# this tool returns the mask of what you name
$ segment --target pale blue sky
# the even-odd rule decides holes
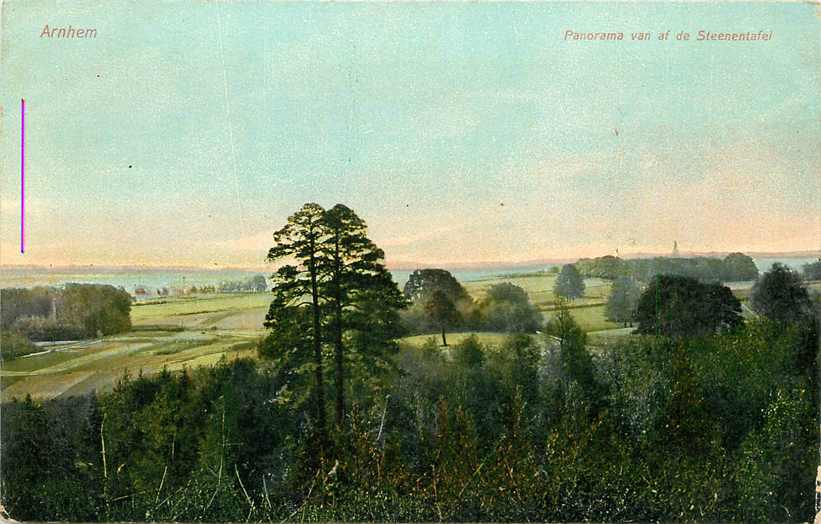
[[[12,0],[3,5],[2,101],[3,105],[2,263],[110,263],[260,265],[271,242],[269,237],[302,202],[347,203],[369,222],[372,235],[393,264],[518,261],[636,251],[668,251],[675,238],[684,250],[800,250],[821,248],[821,116],[819,112],[819,17],[809,4],[355,4],[151,2],[49,2]],[[691,31],[774,31],[772,42],[582,42],[564,42],[563,30],[582,31]],[[19,255],[19,98],[27,98],[27,254]],[[39,38],[44,25],[97,28],[96,40],[62,40]]]

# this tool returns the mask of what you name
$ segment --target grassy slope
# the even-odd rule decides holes
[[[238,294],[174,299],[168,299],[165,303],[133,306],[132,319],[135,330],[127,334],[106,337],[101,340],[55,346],[51,352],[5,362],[0,375],[3,401],[16,397],[22,398],[29,394],[36,398],[49,398],[62,395],[83,394],[95,389],[108,389],[127,371],[132,374],[157,372],[166,367],[170,370],[213,364],[223,357],[230,358],[255,355],[254,342],[263,334],[262,323],[271,298],[266,294]]]
[[[525,289],[533,303],[548,317],[555,308],[556,297],[553,292],[556,276],[549,274],[534,274],[523,277],[507,278],[503,277],[465,283],[465,287],[474,299],[481,300],[489,286],[503,282],[509,282]],[[570,303],[572,317],[587,331],[596,331],[620,328],[617,324],[607,321],[604,316],[604,305],[610,292],[610,282],[602,279],[585,279],[585,296]]]

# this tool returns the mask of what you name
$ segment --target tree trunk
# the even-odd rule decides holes
[[[324,385],[322,359],[321,336],[321,321],[320,314],[319,295],[317,282],[315,252],[315,242],[312,238],[311,243],[311,250],[309,268],[311,283],[312,306],[313,322],[313,341],[314,357],[316,366],[315,377],[316,382],[317,424],[319,428],[319,433],[320,445],[323,451],[326,441],[326,429],[324,395]]]
[[[442,325],[442,336],[443,346],[446,347],[448,346],[446,339],[446,334],[445,327],[446,326]]]
[[[336,401],[336,424],[340,429],[343,425],[345,407],[344,396],[344,374],[343,353],[344,351],[342,339],[343,326],[342,325],[341,266],[338,235],[335,242],[335,273],[334,277],[335,305],[335,375]]]

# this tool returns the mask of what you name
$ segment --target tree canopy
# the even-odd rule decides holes
[[[574,264],[565,264],[562,268],[556,280],[554,287],[555,294],[561,297],[572,300],[584,296],[585,284],[579,272]]]
[[[533,332],[540,329],[543,321],[540,311],[531,303],[528,295],[523,288],[507,282],[492,285],[487,291],[484,298],[478,305],[482,328],[491,331],[522,333]]]
[[[417,269],[410,275],[404,287],[404,294],[407,299],[413,302],[425,301],[434,291],[438,290],[443,292],[455,305],[462,301],[471,301],[470,296],[458,280],[448,270],[433,268],[428,268],[424,269]]]
[[[628,277],[619,277],[613,283],[610,295],[605,306],[605,315],[608,320],[626,325],[634,320],[639,299],[641,294],[640,289],[636,282],[632,279]]]
[[[798,323],[813,317],[813,307],[807,290],[800,275],[795,271],[780,263],[774,263],[769,271],[765,272],[753,287],[751,298],[751,307],[756,313],[775,321],[785,323]]]
[[[742,324],[741,303],[726,286],[715,284],[704,284],[693,278],[674,275],[659,275],[652,280],[640,297],[636,312],[637,332],[644,334],[655,334],[678,338],[689,336],[700,336],[734,328]]]
[[[724,267],[724,272],[723,279],[726,281],[740,281],[757,280],[759,273],[758,269],[752,258],[745,254],[736,252],[728,255],[723,259]]]
[[[424,302],[424,308],[426,313],[430,320],[438,325],[441,329],[442,345],[447,347],[446,330],[460,320],[460,315],[454,303],[444,291],[437,289],[432,292]]]
[[[339,204],[327,211],[317,204],[308,203],[288,219],[288,223],[274,234],[275,245],[269,251],[269,261],[286,261],[272,277],[274,298],[269,308],[266,324],[271,330],[259,353],[275,359],[281,372],[287,371],[291,387],[301,392],[297,397],[312,402],[319,439],[325,441],[325,373],[326,347],[331,349],[334,388],[335,422],[340,427],[345,423],[347,380],[354,371],[362,378],[373,377],[390,365],[389,355],[397,350],[396,339],[402,332],[397,311],[405,306],[405,300],[384,264],[384,252],[369,239],[365,222],[346,206]],[[313,381],[304,380],[305,372],[313,372]]]

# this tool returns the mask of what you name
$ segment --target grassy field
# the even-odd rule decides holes
[[[132,308],[133,330],[129,333],[96,340],[71,343],[48,347],[48,351],[6,362],[0,371],[1,400],[6,401],[14,397],[22,398],[29,394],[34,398],[51,398],[63,395],[73,395],[111,388],[126,371],[133,375],[142,372],[148,374],[155,373],[163,369],[176,370],[214,364],[224,357],[229,359],[256,355],[256,342],[264,333],[262,325],[271,298],[265,293],[190,297],[168,300],[163,303],[136,305]]]
[[[556,307],[556,297],[553,292],[556,275],[546,273],[519,276],[491,278],[473,282],[468,282],[463,285],[475,300],[482,300],[488,288],[499,283],[508,282],[523,288],[528,294],[532,302],[542,311],[545,318],[549,318]],[[579,325],[586,331],[597,331],[620,328],[619,325],[606,320],[604,314],[604,305],[610,292],[611,282],[595,278],[585,279],[585,293],[583,297],[573,301],[569,304],[571,314]]]

